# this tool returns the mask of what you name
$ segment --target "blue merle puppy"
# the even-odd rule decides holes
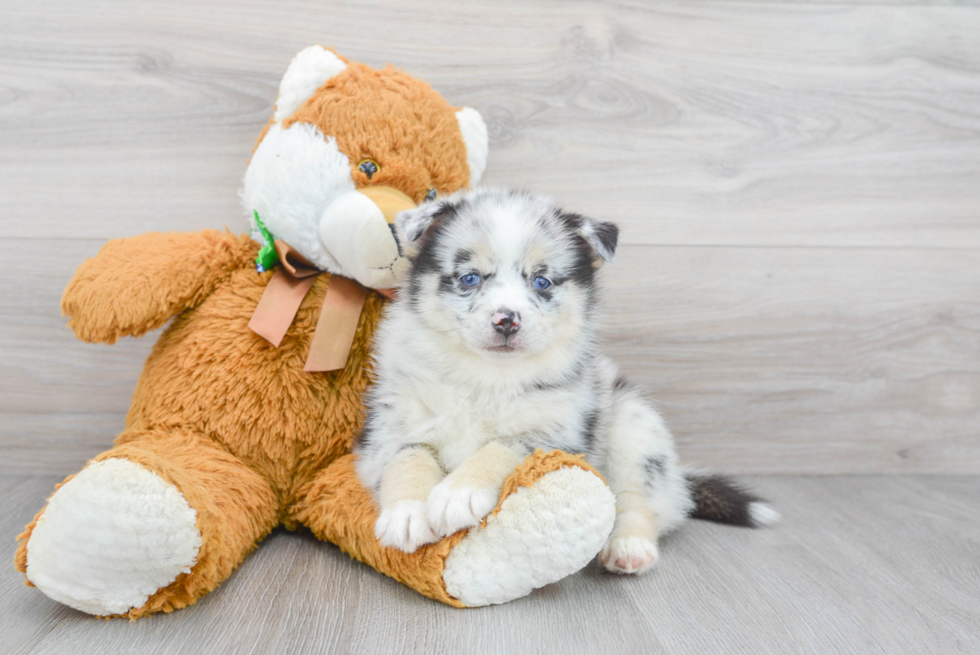
[[[721,477],[690,474],[680,468],[672,437],[659,414],[597,349],[596,270],[614,257],[619,230],[614,224],[564,212],[545,197],[522,191],[482,189],[465,191],[398,215],[395,234],[412,265],[409,275],[387,313],[375,340],[377,381],[368,397],[368,425],[356,446],[358,472],[366,487],[374,491],[381,510],[375,533],[381,543],[407,552],[478,523],[495,507],[503,480],[528,454],[539,448],[581,453],[602,473],[616,497],[617,519],[599,559],[604,567],[618,573],[642,573],[656,561],[658,536],[677,527],[689,516],[748,526],[773,523],[779,516],[769,505]]]

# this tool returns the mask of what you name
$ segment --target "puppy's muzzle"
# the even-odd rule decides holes
[[[500,309],[493,315],[491,320],[495,331],[503,336],[508,337],[516,333],[520,328],[521,322],[519,313],[506,309]]]

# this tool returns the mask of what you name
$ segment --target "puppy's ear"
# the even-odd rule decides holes
[[[592,250],[596,259],[596,265],[606,262],[612,262],[613,260],[618,240],[619,228],[614,223],[593,219],[576,214],[570,214],[566,213],[561,216],[571,228],[575,232],[588,243]]]
[[[395,218],[396,237],[400,248],[405,256],[413,258],[419,253],[424,242],[423,238],[432,226],[440,219],[452,211],[450,206],[441,201],[426,202],[413,209],[402,211]]]

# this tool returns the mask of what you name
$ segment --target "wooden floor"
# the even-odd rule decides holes
[[[827,476],[819,477],[761,477],[748,480],[772,498],[778,498],[786,520],[778,529],[754,531],[694,522],[666,541],[657,570],[639,579],[602,574],[596,565],[508,605],[468,610],[453,609],[427,599],[303,533],[275,532],[222,587],[192,608],[136,621],[99,621],[51,601],[35,590],[17,586],[19,576],[9,568],[0,569],[0,640],[4,653],[19,654],[240,653],[422,653],[715,653],[760,655],[771,653],[946,654],[980,652],[980,480],[975,476]],[[0,489],[8,500],[0,508],[0,529],[9,534],[28,520],[56,477],[7,475],[0,478]]]
[[[435,605],[302,534],[276,534],[221,591],[187,611],[134,623],[93,621],[20,587],[12,570],[0,566],[0,652],[550,652],[562,650],[633,652],[978,652],[980,449],[980,3],[933,0],[418,1],[413,3],[243,0],[215,4],[186,0],[38,0],[0,4],[0,351],[0,533],[11,555],[13,538],[57,481],[107,446],[121,428],[137,375],[156,335],[103,347],[80,344],[64,326],[57,301],[73,270],[109,239],[155,230],[246,229],[237,194],[253,141],[270,113],[279,79],[294,52],[317,41],[376,67],[391,61],[429,82],[455,104],[478,108],[492,136],[486,183],[525,186],[552,194],[569,208],[621,224],[623,247],[606,272],[606,349],[655,399],[675,432],[685,462],[752,476],[787,516],[784,525],[758,533],[694,524],[670,541],[658,573],[641,580],[614,580],[591,570],[506,607],[461,612]]]

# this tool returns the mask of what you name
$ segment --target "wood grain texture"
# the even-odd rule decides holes
[[[604,348],[656,401],[678,438],[682,456],[687,463],[738,473],[980,472],[980,272],[974,252],[954,250],[625,246],[615,263],[602,271],[606,289]],[[22,240],[15,247],[0,242],[0,256],[14,271],[0,283],[0,413],[0,442],[6,448],[0,471],[68,474],[106,447],[121,429],[135,382],[157,334],[108,346],[80,343],[66,327],[58,309],[61,288],[75,267],[100,247],[96,240]]]
[[[73,269],[107,239],[152,230],[245,227],[235,194],[251,145],[269,113],[279,78],[295,50],[318,40],[376,66],[391,60],[431,82],[451,100],[479,108],[491,127],[490,183],[526,185],[552,193],[568,206],[622,223],[625,246],[609,271],[607,349],[658,402],[678,435],[685,460],[737,472],[980,472],[980,337],[978,331],[980,225],[980,7],[962,3],[675,2],[463,3],[435,0],[412,4],[239,2],[218,7],[186,2],[45,2],[6,4],[0,11],[0,227],[0,254],[9,272],[0,282],[0,470],[68,473],[107,445],[121,425],[136,378],[156,335],[104,347],[77,343],[58,314],[58,298]]]
[[[429,601],[303,533],[277,532],[217,591],[190,609],[133,623],[95,621],[24,587],[11,567],[0,567],[0,651],[14,653],[276,653],[481,652],[972,653],[980,650],[980,478],[980,457],[980,29],[980,2],[909,0],[694,2],[508,0],[492,3],[427,0],[415,3],[240,0],[219,5],[180,0],[37,0],[0,6],[0,258],[8,272],[0,280],[0,524],[10,559],[13,539],[60,479],[106,447],[122,425],[137,376],[157,334],[106,346],[81,344],[64,326],[57,301],[73,270],[106,240],[153,230],[245,229],[236,193],[253,141],[270,113],[279,79],[294,52],[317,41],[377,67],[391,61],[431,83],[454,103],[479,108],[491,130],[488,183],[526,186],[550,193],[570,208],[621,223],[625,246],[606,276],[606,349],[658,403],[676,433],[685,461],[738,473],[890,473],[894,476],[767,477],[748,480],[776,502],[786,521],[773,530],[747,531],[694,522],[664,543],[662,564],[650,577],[623,580],[589,569],[510,605],[459,612]]]
[[[574,208],[622,222],[626,243],[664,244],[926,246],[957,248],[980,246],[980,38],[980,9],[969,6],[870,6],[843,4],[723,2],[530,2],[469,3],[435,0],[418,3],[268,3],[257,0],[215,5],[181,1],[45,2],[7,4],[0,27],[0,67],[3,77],[0,170],[7,236],[113,237],[153,230],[244,225],[236,194],[252,142],[272,109],[277,83],[293,53],[319,40],[376,66],[391,61],[428,80],[454,102],[477,107],[487,118],[492,136],[488,183],[527,185],[551,193]]]
[[[682,456],[690,463],[739,472],[849,473],[872,472],[979,472],[980,468],[980,275],[977,253],[963,251],[765,248],[626,247],[608,272],[607,350],[660,407],[678,437]]]
[[[754,531],[693,522],[665,541],[659,566],[648,576],[630,579],[603,574],[594,566],[518,601],[502,606],[458,611],[431,601],[355,562],[307,533],[275,532],[221,588],[190,608],[133,622],[96,620],[49,600],[38,591],[18,585],[18,573],[0,566],[0,639],[5,651],[16,655],[150,653],[477,653],[832,653],[975,653],[980,647],[980,574],[976,545],[980,539],[980,481],[979,477],[759,477],[748,481],[777,502],[785,522],[772,529]],[[0,532],[11,535],[34,514],[56,477],[0,475]]]

